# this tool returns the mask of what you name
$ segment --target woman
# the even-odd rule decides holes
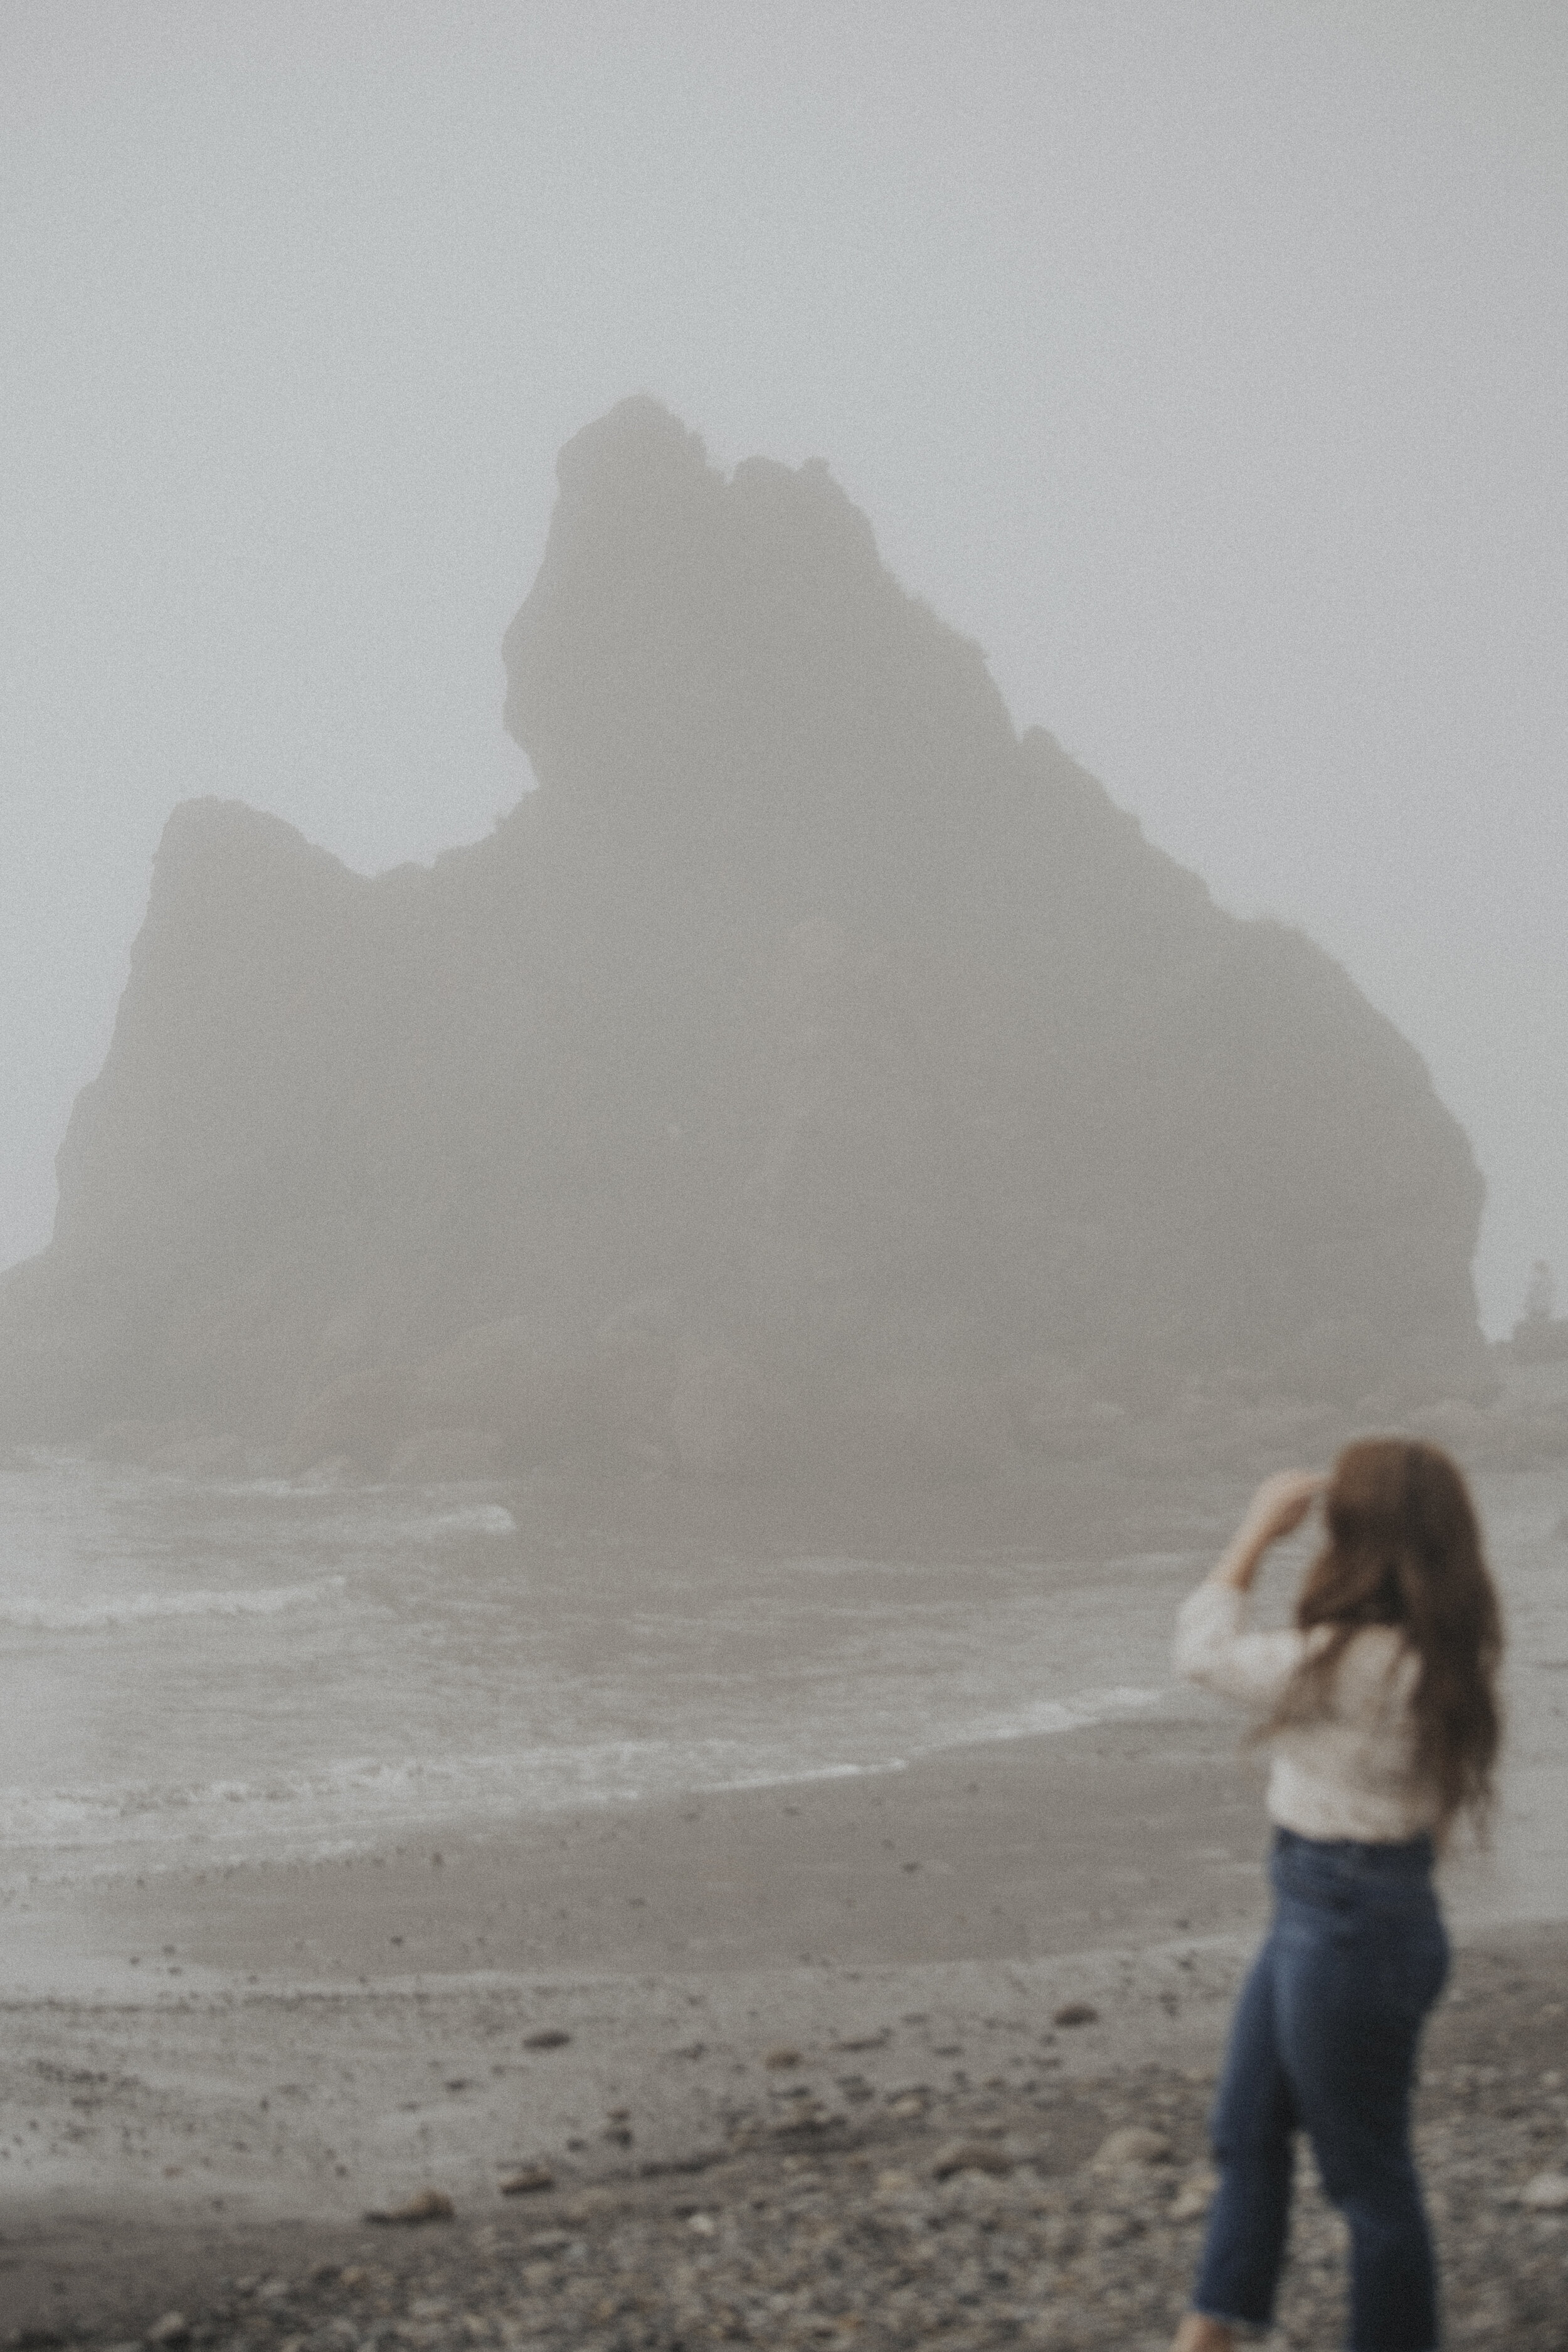
[[[1447,1976],[1447,1943],[1432,1886],[1433,1856],[1461,1813],[1484,1824],[1500,1733],[1495,1679],[1502,1644],[1499,1609],[1465,1480],[1445,1454],[1424,1444],[1380,1438],[1350,1445],[1328,1482],[1295,1472],[1266,1480],[1218,1567],[1182,1608],[1174,1652],[1177,1672],[1254,1709],[1269,1748],[1275,1918],[1239,2000],[1211,2126],[1219,2179],[1192,2302],[1173,2352],[1226,2352],[1238,2329],[1268,2326],[1286,2243],[1296,2129],[1308,2133],[1325,2190],[1350,2224],[1352,2352],[1432,2352],[1438,2340],[1434,2260],[1409,2142],[1409,2095],[1419,2030]],[[1247,1595],[1267,1549],[1301,1523],[1322,1493],[1329,1539],[1306,1576],[1289,1632],[1247,1632]]]

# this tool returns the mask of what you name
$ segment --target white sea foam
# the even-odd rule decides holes
[[[510,1510],[501,1504],[474,1502],[421,1510],[378,1511],[363,1506],[356,1496],[352,1504],[317,1522],[317,1536],[355,1549],[404,1549],[477,1536],[508,1536],[517,1533],[517,1523]],[[290,1494],[299,1500],[298,1488]]]
[[[900,1753],[827,1760],[795,1745],[729,1739],[590,1741],[491,1753],[338,1758],[312,1770],[281,1770],[202,1781],[114,1782],[44,1791],[13,1788],[0,1790],[0,1850],[53,1851],[62,1862],[95,1848],[147,1848],[173,1843],[239,1856],[256,1851],[321,1853],[384,1842],[405,1832],[705,1790],[787,1786],[903,1770],[922,1754],[1079,1729],[1156,1705],[1162,1693],[1129,1687],[1080,1693],[1065,1702],[1043,1702],[1011,1715],[953,1722]]]
[[[1166,1696],[1161,1688],[1118,1686],[1076,1692],[1060,1700],[1040,1700],[1014,1710],[976,1716],[964,1722],[950,1725],[931,1745],[943,1749],[962,1746],[977,1746],[1084,1729],[1159,1706]]]
[[[182,1592],[142,1591],[121,1599],[76,1603],[24,1599],[0,1600],[0,1627],[44,1633],[89,1633],[119,1630],[153,1619],[270,1617],[294,1608],[313,1606],[343,1587],[345,1579],[339,1574],[308,1584],[234,1590],[196,1590]]]
[[[768,1756],[736,1741],[710,1740],[684,1745],[655,1741],[610,1741],[521,1750],[515,1754],[338,1759],[320,1769],[197,1782],[105,1783],[48,1791],[0,1790],[0,1851],[29,1859],[49,1853],[68,1876],[92,1854],[200,1847],[210,1859],[265,1853],[310,1854],[385,1843],[405,1834],[675,1794],[852,1777],[868,1768],[852,1763],[810,1763],[780,1751]]]
[[[426,1523],[430,1533],[438,1536],[473,1533],[503,1535],[516,1533],[516,1522],[510,1509],[498,1504],[474,1504],[455,1507],[437,1514]]]

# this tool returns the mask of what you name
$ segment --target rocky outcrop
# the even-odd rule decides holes
[[[1020,1448],[1086,1443],[1106,1416],[1198,1388],[1218,1398],[1464,1394],[1487,1378],[1469,1275],[1482,1191],[1468,1146],[1412,1049],[1299,932],[1225,915],[1044,732],[1016,736],[978,649],[901,592],[826,470],[751,460],[726,479],[664,410],[630,401],[568,445],[544,564],[506,640],[509,719],[541,784],[484,843],[367,881],[274,820],[216,799],[187,804],[168,824],[110,1056],[69,1123],[54,1243],[0,1293],[0,1414],[12,1435],[69,1435],[129,1418],[237,1429],[384,1467],[403,1457],[537,1461],[575,1452],[719,1475],[816,1475],[834,1460],[897,1475],[983,1475]]]

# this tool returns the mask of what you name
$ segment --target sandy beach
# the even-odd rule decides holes
[[[1264,1916],[1260,1769],[1238,1754],[1235,1724],[1196,1702],[1191,1716],[941,1754],[906,1770],[543,1817],[510,1833],[331,1861],[143,1874],[23,1893],[4,1915],[7,1979],[0,2122],[0,2329],[131,2341],[174,2308],[190,2319],[245,2275],[334,2279],[395,2239],[361,2218],[430,2187],[453,2200],[458,2228],[537,2232],[551,2210],[594,2191],[632,2200],[727,2166],[765,2171],[805,2134],[842,2155],[875,2144],[885,2169],[912,2134],[918,2170],[944,2130],[1009,2130],[1051,2105],[1054,2165],[1080,2164],[1141,2081],[1183,2084],[1183,2161],[1202,2165],[1202,2085],[1215,2064],[1233,1988]],[[1564,2055],[1565,1929],[1488,1917],[1496,1884],[1474,1863],[1452,1874],[1462,1963],[1432,2038],[1432,2064],[1550,2068]],[[549,2174],[550,2187],[508,2201],[500,2184],[527,2166]]]

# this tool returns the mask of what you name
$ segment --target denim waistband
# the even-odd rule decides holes
[[[1410,1840],[1397,1843],[1310,1839],[1282,1826],[1275,1826],[1272,1850],[1281,1860],[1307,1864],[1319,1863],[1363,1876],[1401,1881],[1426,1877],[1433,1869],[1436,1849],[1430,1833],[1423,1832]]]

